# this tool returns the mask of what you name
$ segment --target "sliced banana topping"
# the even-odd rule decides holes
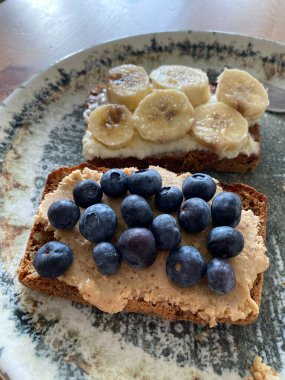
[[[237,69],[225,69],[222,74],[218,78],[217,83],[216,96],[218,100],[229,105],[237,110],[252,124],[262,117],[269,104],[269,101],[267,92],[261,83],[251,75],[245,71]]]
[[[212,104],[208,104],[200,106],[195,109],[195,119],[191,131],[197,140],[199,142],[214,152],[219,152],[231,149],[239,149],[245,142],[248,136],[248,122],[240,113],[226,104],[219,102]]]
[[[210,92],[209,81],[206,73],[199,69],[178,65],[164,65],[166,66],[161,66],[151,72],[150,75],[154,88],[165,89],[175,89],[184,92],[194,107],[207,102],[210,97]]]
[[[106,146],[110,148],[116,149],[127,146],[134,136],[134,122],[133,117],[130,111],[123,105],[108,104],[97,107],[89,116],[88,129],[92,134],[95,139]]]
[[[148,94],[152,92],[152,86],[150,82],[149,78],[146,72],[143,67],[138,66],[130,64],[126,64],[111,69],[108,74],[107,79],[107,91],[108,99],[113,103],[122,104],[126,105],[132,112],[136,108],[139,102]]]
[[[192,106],[185,94],[176,90],[157,90],[143,99],[134,113],[134,118],[136,127],[141,137],[142,138],[149,141],[162,143],[172,141],[183,137],[191,128],[194,118],[194,111]]]

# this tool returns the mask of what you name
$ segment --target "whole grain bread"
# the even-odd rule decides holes
[[[159,154],[146,157],[143,160],[136,157],[128,157],[122,158],[118,157],[114,158],[105,158],[95,157],[89,161],[93,166],[116,167],[121,167],[119,168],[130,167],[145,168],[150,165],[159,166],[177,173],[185,171],[189,171],[194,172],[210,170],[221,172],[238,172],[242,173],[252,171],[256,168],[260,161],[260,153],[251,155],[241,154],[234,158],[221,158],[215,153],[208,151],[198,151],[183,152],[175,152]],[[98,96],[106,89],[104,85],[99,84],[99,85],[93,87],[88,93],[86,107],[91,109],[98,100]],[[260,128],[258,123],[249,127],[249,131],[255,142],[260,142]],[[211,91],[215,93],[215,86],[211,86]]]
[[[39,277],[35,271],[33,264],[33,258],[38,249],[44,244],[49,241],[54,240],[53,232],[44,231],[44,225],[38,224],[34,224],[31,230],[24,256],[21,262],[18,277],[20,282],[24,285],[33,289],[39,290],[50,295],[67,298],[73,301],[86,304],[87,303],[81,296],[77,288],[66,284],[66,283],[57,279],[48,279]],[[153,314],[169,320],[185,320],[200,324],[205,324],[205,320],[202,320],[199,316],[188,311],[183,311],[177,306],[162,302],[154,304],[140,299],[131,299],[123,311],[146,314]],[[225,191],[231,191],[236,193],[241,197],[243,208],[246,210],[251,209],[255,215],[259,216],[260,221],[259,226],[259,234],[265,242],[266,232],[266,223],[267,201],[266,196],[252,188],[244,184],[220,184]],[[48,177],[42,198],[48,193],[55,190],[64,177],[68,175],[73,171],[78,169],[82,170],[86,167],[103,172],[109,169],[102,167],[98,168],[88,164],[82,164],[77,166],[69,168],[61,168],[51,173]],[[251,291],[251,298],[260,306],[262,292],[263,274],[258,274]],[[217,322],[228,323],[243,325],[254,322],[259,315],[251,313],[247,318],[233,322],[228,318],[220,318]]]

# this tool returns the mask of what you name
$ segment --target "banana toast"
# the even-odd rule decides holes
[[[260,130],[258,122],[268,105],[268,95],[261,83],[244,71],[235,69],[225,70],[218,78],[218,85],[210,85],[206,73],[200,70],[178,65],[161,66],[151,72],[149,78],[143,68],[135,65],[122,65],[109,71],[105,85],[96,85],[88,94],[87,109],[84,114],[88,127],[83,140],[83,153],[86,160],[96,166],[119,167],[135,166],[142,169],[150,165],[157,165],[176,172],[210,170],[228,172],[248,172],[254,170],[260,161]]]
[[[42,199],[41,205],[30,234],[24,257],[21,263],[19,273],[19,280],[24,285],[51,295],[64,297],[77,302],[95,305],[104,311],[111,312],[122,311],[157,315],[168,320],[185,320],[200,324],[208,324],[213,327],[217,322],[240,324],[246,324],[254,322],[258,316],[262,293],[263,271],[268,267],[268,260],[265,255],[266,215],[267,200],[265,196],[249,186],[242,184],[219,184],[220,191],[236,192],[242,200],[243,214],[240,230],[245,234],[255,225],[256,231],[255,240],[249,242],[254,234],[249,234],[247,246],[241,255],[250,254],[252,277],[249,284],[242,285],[245,279],[237,279],[237,287],[232,294],[224,295],[216,295],[209,292],[205,281],[193,288],[183,289],[170,283],[165,273],[165,252],[159,252],[155,262],[148,268],[140,270],[131,268],[123,262],[118,273],[110,276],[103,276],[98,273],[93,259],[89,257],[92,244],[73,235],[74,230],[68,235],[52,228],[49,224],[44,207],[52,202],[53,197],[62,197],[72,199],[72,187],[78,182],[89,178],[99,181],[102,174],[109,169],[103,168],[97,168],[89,164],[83,164],[70,168],[61,168],[53,172],[48,176]],[[65,275],[51,279],[40,277],[35,270],[33,263],[35,254],[42,245],[52,240],[58,240],[72,245],[75,240],[80,241],[80,245],[73,247],[75,257],[81,257],[82,261],[74,263]],[[180,176],[160,168],[156,168],[161,174],[164,185],[181,183],[186,174]],[[247,257],[246,268],[238,266],[237,261],[233,265],[237,273],[244,273],[249,266]],[[103,196],[102,202],[112,206],[114,210],[117,206],[118,200],[111,201]],[[99,298],[96,293],[92,299],[92,286],[103,293]],[[191,238],[193,244],[199,246],[197,237]],[[118,228],[122,233],[121,224],[118,213]],[[135,170],[131,168],[124,171],[128,175]],[[79,256],[76,251],[84,247]],[[239,295],[243,293],[242,301],[238,300]],[[128,287],[122,287],[127,280]],[[196,303],[198,298],[200,306]]]

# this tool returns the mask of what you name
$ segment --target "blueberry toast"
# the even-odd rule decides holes
[[[106,312],[131,312],[157,315],[168,320],[187,320],[195,323],[213,326],[218,323],[249,324],[258,318],[262,290],[263,272],[268,268],[268,259],[265,253],[266,215],[267,200],[264,195],[244,184],[221,184],[206,175],[200,174],[195,177],[186,172],[179,175],[158,167],[138,171],[134,168],[116,169],[97,168],[89,164],[82,164],[75,167],[58,169],[48,176],[40,207],[35,219],[19,271],[19,280],[24,285],[51,295],[64,297],[77,302],[91,304]]]

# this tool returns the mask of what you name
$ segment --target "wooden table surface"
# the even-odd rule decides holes
[[[84,48],[113,39],[137,34],[171,30],[214,30],[231,32],[262,37],[285,42],[285,30],[284,26],[285,6],[285,0],[109,0],[0,0],[0,99],[4,98],[21,83],[39,70],[46,67],[65,56]]]

